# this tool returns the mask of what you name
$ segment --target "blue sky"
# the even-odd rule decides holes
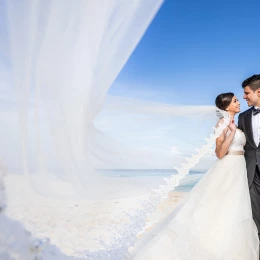
[[[242,94],[241,81],[255,73],[260,73],[259,65],[260,39],[259,27],[260,23],[260,1],[202,0],[197,1],[189,0],[166,0],[125,66],[109,91],[111,95],[123,96],[182,105],[213,105],[215,98],[219,93],[232,91],[240,98],[243,110],[247,108],[246,103],[242,101]],[[175,118],[163,116],[154,116],[154,118],[146,118],[142,115],[127,113],[123,111],[106,111],[97,119],[97,124],[105,133],[119,141],[151,151],[155,151],[152,158],[149,153],[147,159],[148,163],[158,160],[158,167],[171,168],[173,164],[171,154],[178,154],[183,145],[180,141],[184,140],[188,143],[187,136],[193,141],[195,137],[204,144],[204,137],[208,135],[206,131],[212,132],[211,126],[215,125],[215,117],[212,124],[206,120],[202,122],[198,121],[196,126],[189,121],[181,122],[175,122]],[[169,158],[167,162],[163,159],[159,160],[158,155]],[[193,128],[193,136],[189,133],[191,124]],[[3,24],[0,23],[0,32],[3,32]],[[190,147],[199,145],[189,142]],[[10,129],[15,129],[13,125],[9,125]],[[7,136],[4,132],[0,136]],[[13,144],[17,142],[13,137]],[[9,158],[13,160],[13,155]],[[203,125],[206,121],[207,125]]]
[[[154,100],[162,102],[197,105],[201,104],[212,105],[217,94],[232,91],[238,96],[242,102],[242,109],[247,109],[246,104],[242,100],[242,94],[241,81],[251,75],[260,73],[259,65],[260,37],[259,27],[260,23],[260,1],[253,0],[245,1],[221,0],[215,1],[201,0],[197,1],[189,0],[166,0],[125,66],[109,91],[110,94]]]

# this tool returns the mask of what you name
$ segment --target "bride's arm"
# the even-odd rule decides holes
[[[217,157],[220,159],[224,157],[228,151],[230,145],[234,137],[236,130],[236,125],[235,125],[233,120],[231,120],[231,123],[230,123],[228,128],[226,128],[220,136],[216,140],[216,147],[215,152]],[[231,132],[228,136],[226,134],[229,128]],[[220,122],[221,124],[221,121],[219,121],[218,126]]]

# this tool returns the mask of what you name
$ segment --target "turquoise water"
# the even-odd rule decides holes
[[[160,176],[164,177],[168,177],[174,174],[177,174],[177,171],[173,169],[104,169],[100,170],[99,170],[102,174],[107,176],[122,177],[152,177],[152,176],[156,177]],[[194,171],[190,171],[189,174],[190,175],[200,174],[204,174],[205,172]]]
[[[107,176],[128,178],[129,177],[147,177],[151,178],[166,177],[166,178],[171,176],[177,174],[177,171],[172,169],[108,169],[104,170],[100,170],[100,173]],[[188,176],[193,176],[192,180],[188,181],[183,184],[182,184],[174,189],[175,191],[188,192],[194,187],[201,178],[205,172],[191,171],[190,171]]]
[[[171,176],[177,174],[177,171],[172,169],[105,169],[107,170],[101,169],[103,170],[98,170],[102,175],[114,177],[125,178],[134,178],[143,177],[156,180],[156,179],[165,177],[166,178]],[[192,177],[193,178],[188,178],[188,181],[185,180],[185,183],[179,186],[174,189],[175,191],[188,192],[194,187],[201,178],[205,172],[199,171],[190,171],[188,177]],[[68,180],[62,170],[56,169],[55,168],[55,173],[53,176],[63,180],[66,181]],[[17,171],[19,175],[21,172]],[[12,172],[16,173],[16,170]]]

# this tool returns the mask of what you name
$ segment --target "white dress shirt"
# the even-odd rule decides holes
[[[259,113],[255,115],[254,116],[252,112],[252,125],[253,135],[254,141],[257,147],[259,145],[260,139],[260,113]],[[260,109],[259,107],[255,107],[255,109]]]

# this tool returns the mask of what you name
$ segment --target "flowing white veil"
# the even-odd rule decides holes
[[[25,174],[37,191],[50,197],[61,198],[71,197],[74,189],[83,196],[94,199],[123,197],[131,195],[135,195],[159,184],[159,180],[152,184],[141,178],[124,179],[100,173],[99,169],[152,169],[177,167],[183,157],[192,152],[192,148],[196,147],[196,136],[190,130],[190,124],[203,131],[201,124],[206,122],[205,115],[210,115],[213,120],[212,113],[213,109],[208,107],[185,107],[111,97],[107,101],[100,116],[94,121],[101,109],[108,89],[138,42],[162,2],[157,0],[149,1],[95,1],[66,1],[62,3],[58,1],[2,1],[3,23],[3,36],[1,40],[1,52],[4,57],[1,72],[6,83],[2,88],[8,98],[2,104],[13,101],[4,108],[7,132],[11,127],[13,144],[5,143],[13,160],[7,163]],[[117,117],[124,116],[126,123],[113,127],[129,140],[134,136],[131,147],[123,144],[115,134],[109,137],[106,129],[102,129],[102,118],[110,118],[109,113]],[[161,147],[156,146],[156,138],[151,142],[156,130],[172,123],[172,130],[164,129],[161,134],[170,134],[174,139],[173,144],[169,143]],[[54,184],[58,176],[68,182],[68,193],[59,194]],[[149,147],[138,148],[138,139],[145,137],[150,141]],[[142,133],[142,129],[150,124],[150,132]],[[190,143],[183,152],[178,150],[184,148],[184,143]],[[4,140],[7,133],[2,133]],[[206,127],[208,132],[213,129]],[[156,161],[165,161],[160,163],[156,164]],[[213,125],[212,120],[208,125]],[[197,139],[201,139],[202,134]]]
[[[162,1],[95,1],[58,1],[2,1],[4,21],[5,26],[1,45],[9,66],[6,71],[9,75],[10,84],[8,90],[15,97],[16,111],[12,116],[16,125],[15,129],[19,129],[17,134],[22,142],[22,158],[16,168],[22,168],[38,191],[52,197],[66,197],[66,194],[59,194],[48,185],[49,178],[60,174],[70,182],[73,188],[84,196],[95,197],[102,194],[95,188],[99,187],[107,199],[107,194],[104,190],[105,186],[115,193],[114,187],[108,184],[103,186],[104,178],[100,178],[94,168],[96,155],[95,146],[98,133],[92,123],[101,108],[107,91],[141,37],[160,5]]]
[[[178,106],[178,100],[173,100],[173,105],[106,95],[108,90],[143,35],[163,1],[159,0],[99,0],[95,1],[87,0],[34,0],[0,0],[0,34],[0,81],[1,85],[0,98],[1,117],[3,126],[0,131],[1,149],[1,156],[11,172],[23,173],[36,191],[46,196],[57,199],[75,198],[106,199],[122,198],[150,192],[151,188],[157,188],[166,183],[161,176],[168,177],[179,172],[175,168],[184,169],[180,179],[166,182],[168,190],[178,185],[180,180],[189,173],[190,168],[202,172],[208,168],[214,157],[208,153],[211,143],[198,152],[197,149],[207,142],[204,138],[213,133],[212,127],[216,121],[214,106]],[[57,182],[62,182],[65,188],[60,192],[57,188]],[[160,171],[161,175],[154,174],[155,170]],[[204,159],[194,168],[201,157]],[[191,155],[197,155],[187,160]]]

